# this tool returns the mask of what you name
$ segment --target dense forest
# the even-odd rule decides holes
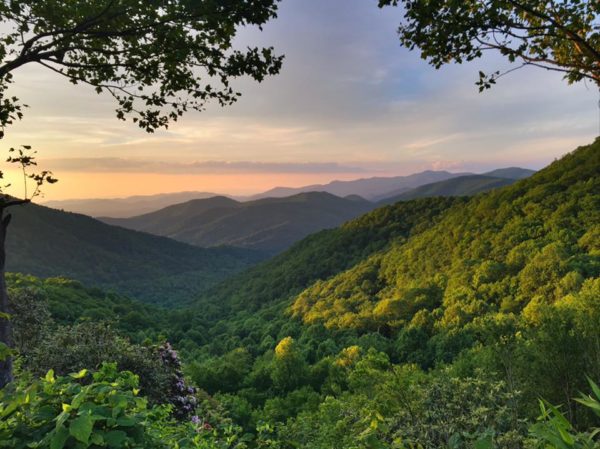
[[[595,448],[600,401],[600,317],[600,140],[574,151],[533,176],[506,187],[472,197],[422,198],[382,207],[336,228],[313,234],[277,256],[204,291],[173,308],[166,302],[153,306],[63,278],[40,279],[15,273],[8,278],[13,303],[19,382],[0,396],[0,447],[62,447],[303,448],[474,448]]]
[[[143,301],[157,303],[176,302],[187,298],[218,283],[229,275],[241,271],[266,257],[262,252],[231,247],[209,248],[199,248],[165,238],[108,225],[85,215],[66,212],[32,204],[15,208],[12,212],[13,229],[8,235],[6,244],[8,253],[7,266],[8,271],[32,274],[41,277],[66,276],[93,286],[108,288],[137,298]]]

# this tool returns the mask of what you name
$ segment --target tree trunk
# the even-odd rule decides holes
[[[10,314],[10,308],[8,295],[5,276],[6,249],[5,247],[7,230],[11,216],[8,214],[5,215],[5,209],[0,207],[0,312],[4,314]],[[0,361],[0,389],[13,380],[12,365],[12,358],[9,357],[4,360]],[[13,347],[12,336],[12,327],[10,319],[7,319],[0,316],[0,341],[11,348]]]

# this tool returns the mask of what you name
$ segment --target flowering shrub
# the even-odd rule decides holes
[[[103,362],[115,362],[119,371],[130,371],[139,376],[141,393],[153,404],[165,404],[165,391],[169,389],[172,373],[165,365],[160,357],[156,348],[134,344],[120,334],[111,324],[104,322],[85,321],[74,325],[49,328],[35,344],[27,351],[19,353],[23,360],[23,369],[37,376],[44,376],[51,368],[57,376],[63,376],[73,372],[77,372],[85,368],[94,370],[100,367]],[[26,322],[22,315],[16,324],[23,322],[29,327],[30,317]],[[21,333],[24,326],[15,326],[15,330]]]
[[[198,404],[195,396],[196,390],[194,387],[186,385],[181,366],[181,362],[177,353],[168,342],[162,345],[159,349],[159,355],[162,362],[171,374],[168,396],[165,401],[173,405],[173,415],[179,419],[184,419],[192,415]]]

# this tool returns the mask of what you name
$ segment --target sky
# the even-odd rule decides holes
[[[285,0],[280,4],[279,17],[266,25],[261,33],[255,29],[241,29],[235,45],[271,45],[285,57],[282,73],[258,83],[243,79],[233,83],[243,94],[237,105],[224,108],[211,104],[206,112],[192,112],[168,129],[148,135],[133,124],[115,119],[113,100],[82,86],[76,86],[38,66],[27,66],[16,72],[12,92],[29,105],[24,119],[9,129],[2,146],[29,144],[39,151],[40,167],[54,171],[60,182],[45,189],[45,200],[76,198],[103,198],[193,190],[234,194],[252,194],[277,186],[295,186],[376,176],[404,175],[428,169],[481,172],[500,167],[515,166],[539,169],[576,147],[591,142],[598,134],[598,91],[582,83],[569,87],[558,74],[533,68],[519,70],[502,79],[490,90],[480,94],[475,84],[479,69],[487,72],[511,68],[502,58],[492,55],[465,65],[449,65],[437,71],[420,58],[419,53],[400,47],[396,30],[402,18],[399,8],[377,9],[377,0]]]

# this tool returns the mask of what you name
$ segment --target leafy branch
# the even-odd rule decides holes
[[[3,190],[11,186],[11,184],[6,184],[0,187],[0,192],[3,196],[3,200],[0,203],[0,208],[4,208],[16,205],[29,203],[34,198],[41,195],[41,189],[44,184],[53,184],[58,181],[50,170],[43,170],[39,172],[32,171],[32,168],[37,166],[36,155],[38,151],[34,151],[30,145],[23,145],[18,148],[9,148],[9,156],[6,161],[9,163],[17,165],[22,173],[24,194],[22,198],[13,198],[3,193]],[[28,185],[32,180],[34,184],[33,192],[28,190]],[[4,173],[0,170],[0,179],[4,179]]]

